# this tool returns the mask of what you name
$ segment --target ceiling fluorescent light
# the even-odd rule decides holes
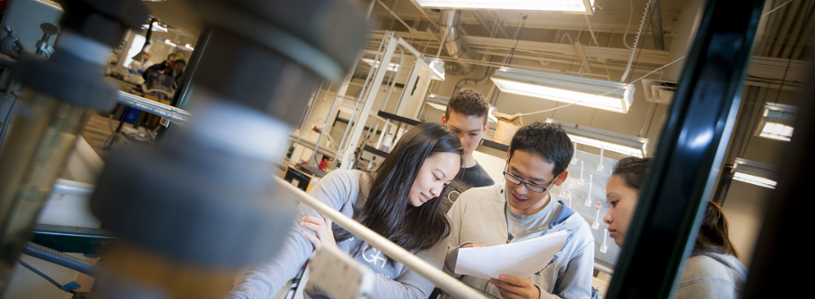
[[[490,78],[502,92],[541,98],[578,105],[622,113],[627,113],[633,101],[635,87],[630,84],[586,78],[506,67],[501,67]]]
[[[643,158],[647,153],[647,147],[649,140],[644,138],[621,134],[614,132],[587,127],[575,124],[551,119],[545,121],[549,123],[559,124],[573,142],[619,153],[630,156]]]
[[[162,42],[173,47],[177,47],[177,45],[169,40],[170,39],[164,39]]]
[[[425,57],[424,59],[426,63],[429,67],[433,76],[431,76],[431,80],[438,80],[442,81],[446,79],[445,78],[444,61],[439,58]]]
[[[435,109],[443,111],[446,111],[447,106],[445,105],[438,104],[430,102],[426,102],[426,104]]]
[[[372,66],[373,66],[377,69],[380,64],[379,60],[375,63],[374,64],[374,60],[369,58],[362,58],[361,60]],[[390,71],[394,72],[398,70],[399,66],[399,64],[395,63],[389,63],[387,70]]]
[[[761,121],[755,134],[756,136],[783,141],[790,141],[793,134],[794,129],[793,127],[798,110],[795,106],[771,103],[766,103],[764,109]]]
[[[520,10],[555,11],[568,12],[586,14],[592,14],[595,0],[505,0],[501,1],[489,0],[415,0],[420,6],[429,8],[450,9],[497,9]]]
[[[777,174],[777,168],[771,165],[739,158],[736,158],[733,169],[733,179],[739,181],[771,189],[775,189],[777,184],[776,180]]]
[[[156,32],[168,32],[168,29],[159,25],[156,21],[152,23],[153,27],[153,31]],[[145,30],[149,28],[148,24],[143,24],[141,28]]]

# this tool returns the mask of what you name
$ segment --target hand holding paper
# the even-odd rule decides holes
[[[459,249],[455,270],[456,274],[469,275],[487,279],[492,278],[498,279],[502,274],[523,278],[531,275],[541,270],[551,261],[554,256],[564,245],[568,236],[568,232],[561,231],[536,238],[515,243],[485,247]]]

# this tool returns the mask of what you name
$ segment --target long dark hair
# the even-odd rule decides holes
[[[727,220],[720,206],[714,202],[708,201],[705,213],[695,242],[692,251],[692,256],[700,255],[706,252],[713,252],[732,255],[738,257],[737,251],[729,239],[729,232]],[[620,176],[628,187],[639,191],[644,182],[646,175],[646,171],[652,159],[648,158],[626,157],[617,162],[611,174]]]
[[[441,200],[434,198],[417,207],[410,205],[408,196],[412,186],[426,158],[436,153],[452,153],[463,154],[463,149],[459,139],[444,126],[437,123],[425,123],[417,126],[407,132],[395,146],[381,165],[371,176],[367,199],[361,208],[355,207],[353,218],[370,229],[409,251],[428,249],[449,235],[449,223],[441,208]],[[337,242],[349,239],[352,235],[335,224],[333,228]],[[361,244],[350,253],[357,256],[361,249]],[[389,258],[389,264],[394,265],[393,260]]]
[[[728,222],[723,213],[721,206],[709,200],[703,220],[692,251],[693,256],[709,252],[713,252],[732,255],[738,258],[738,254],[734,246],[729,239],[729,235]]]

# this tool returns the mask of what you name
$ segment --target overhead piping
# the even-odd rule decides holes
[[[491,66],[486,68],[484,75],[478,79],[469,79],[469,78],[458,81],[453,90],[453,94],[457,93],[465,84],[471,85],[480,86],[487,82],[495,69],[496,68]],[[481,13],[477,11],[473,11],[473,14],[482,27],[489,32],[493,32],[492,28],[497,26],[498,30],[503,36],[505,39],[510,37],[506,31],[506,30],[496,17],[494,25],[490,23]],[[497,58],[495,56],[491,56],[490,62],[494,62]]]
[[[440,30],[442,35],[447,37],[443,39],[442,46],[448,54],[458,61],[446,62],[444,67],[446,72],[455,76],[466,76],[474,70],[475,66],[468,63],[463,63],[457,60],[471,60],[473,59],[467,51],[467,47],[459,28],[461,11],[455,10],[442,10],[440,17]]]
[[[654,48],[657,50],[665,50],[664,40],[663,33],[663,26],[662,21],[660,0],[656,0],[654,3],[653,12],[651,15],[651,26],[653,37]]]

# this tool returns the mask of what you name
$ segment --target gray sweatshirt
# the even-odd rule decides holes
[[[273,298],[289,279],[294,277],[313,252],[313,246],[299,231],[311,232],[297,225],[299,218],[306,215],[321,216],[311,208],[301,204],[298,208],[299,215],[284,242],[281,253],[268,263],[257,266],[243,276],[240,283],[226,298]],[[392,267],[387,263],[388,258],[374,247],[354,257],[356,261],[366,265],[378,275],[372,295],[375,298],[407,298],[426,299],[435,286],[429,281],[397,262]],[[328,174],[308,193],[349,217],[353,217],[353,205],[360,207],[364,204],[369,188],[368,176],[362,172],[353,170],[335,170]],[[443,239],[435,247],[413,253],[418,257],[440,269],[443,261],[447,242]],[[336,245],[347,254],[362,240],[352,237]],[[315,289],[306,289],[306,294],[312,298],[325,298]],[[368,246],[364,243],[363,248]]]
[[[686,260],[686,265],[684,273],[675,294],[675,298],[680,299],[704,299],[708,298],[725,299],[731,299],[740,298],[744,284],[748,274],[747,269],[734,256],[709,252],[694,256]]]
[[[552,198],[547,206],[537,214],[517,218],[514,227],[521,228],[516,237],[525,239],[561,231],[569,232],[566,243],[550,262],[538,272],[524,279],[529,280],[541,290],[541,298],[591,298],[591,286],[594,264],[594,242],[589,226],[583,218],[559,201]],[[499,290],[486,279],[471,276],[455,274],[456,257],[460,246],[469,243],[482,244],[486,246],[500,245],[507,243],[509,230],[507,220],[505,182],[499,182],[492,186],[473,188],[461,194],[448,213],[451,223],[451,234],[449,238],[447,257],[444,266],[444,270],[471,287],[481,292],[489,298],[501,298]],[[451,298],[446,293],[443,298]]]

